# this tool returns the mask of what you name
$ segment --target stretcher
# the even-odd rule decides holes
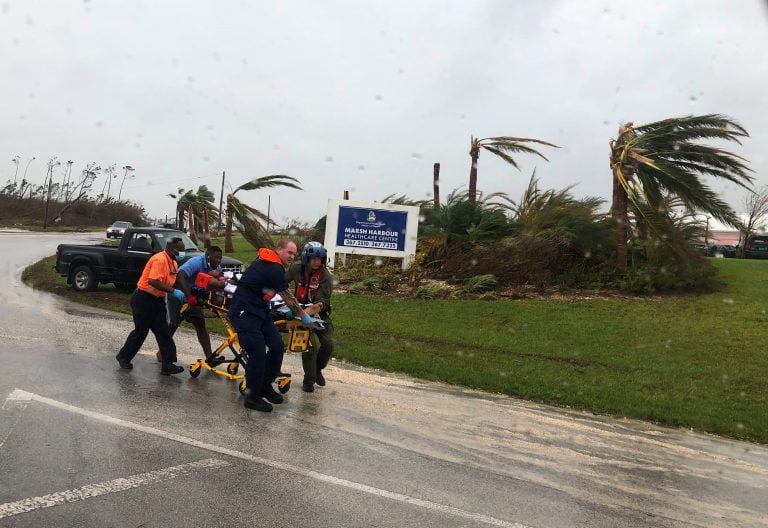
[[[195,379],[205,370],[237,382],[239,391],[243,394],[247,388],[243,372],[248,361],[247,352],[240,347],[237,334],[228,317],[228,306],[230,295],[224,291],[212,291],[199,298],[199,305],[215,314],[223,324],[227,333],[226,339],[207,357],[197,360],[189,366],[189,373]],[[323,321],[318,317],[313,317],[313,327],[307,327],[299,320],[294,318],[292,312],[277,296],[271,303],[270,315],[281,333],[287,334],[286,352],[306,352],[312,348],[311,331],[323,328]],[[280,393],[287,394],[291,384],[291,373],[280,372],[275,382]],[[227,351],[231,352],[232,357],[227,357]]]

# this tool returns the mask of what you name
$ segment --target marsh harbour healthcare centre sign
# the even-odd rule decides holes
[[[336,254],[358,254],[399,258],[403,258],[403,269],[407,268],[415,256],[416,242],[418,227],[419,207],[380,203],[355,202],[346,200],[329,200],[326,220],[325,245],[329,255],[329,266],[334,267]]]

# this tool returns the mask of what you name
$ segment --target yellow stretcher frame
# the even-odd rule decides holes
[[[204,369],[233,381],[240,381],[238,388],[241,394],[247,389],[244,375],[238,373],[241,365],[245,368],[245,361],[239,342],[237,334],[228,317],[228,310],[225,298],[215,294],[219,292],[210,292],[207,298],[202,301],[201,306],[213,312],[222,322],[227,332],[227,338],[212,352],[211,356],[199,359],[188,366],[191,377],[197,378]],[[280,332],[288,334],[286,350],[290,352],[306,352],[312,348],[311,331],[298,320],[292,320],[274,321]],[[284,394],[290,389],[291,379],[291,373],[281,372],[275,381],[279,391]],[[228,349],[234,354],[234,359],[225,359],[224,354]],[[217,367],[227,364],[226,370],[222,370]],[[182,308],[183,313],[189,306],[185,304]]]

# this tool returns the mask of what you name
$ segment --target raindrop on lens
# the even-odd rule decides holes
[[[375,257],[374,264],[377,266],[382,266],[383,264],[383,259],[379,257],[377,257],[376,259]]]
[[[365,166],[363,165],[358,165],[357,170],[360,172],[364,172],[365,170]]]
[[[375,97],[375,99],[377,102],[381,102],[383,100],[383,96],[379,94],[378,93]]]
[[[420,153],[415,153],[415,152],[411,154],[411,157],[415,159],[421,159],[422,157]]]
[[[334,160],[332,156],[328,156],[325,158],[325,162],[328,163],[332,163]]]
[[[296,228],[292,228],[289,230],[289,234],[292,236],[295,236],[298,232]]]
[[[420,215],[419,218],[419,222],[423,222],[427,220],[426,219],[425,215]]]

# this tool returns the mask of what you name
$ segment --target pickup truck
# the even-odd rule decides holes
[[[67,282],[77,291],[94,291],[99,284],[114,283],[116,287],[124,289],[134,289],[145,266],[151,255],[165,249],[167,240],[178,236],[184,241],[186,256],[185,260],[203,253],[186,234],[177,229],[147,228],[127,228],[118,246],[106,244],[94,245],[78,245],[62,244],[57,247],[54,271],[67,278]],[[220,264],[224,271],[242,272],[242,262],[225,256]]]

